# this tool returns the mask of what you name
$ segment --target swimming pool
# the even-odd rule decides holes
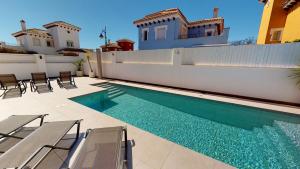
[[[108,89],[106,91],[98,92],[73,98],[71,100],[101,112],[159,136],[188,148],[229,164],[238,168],[300,168],[300,117],[298,116],[267,110],[232,104],[167,93],[127,86],[107,83],[97,84],[97,86]]]

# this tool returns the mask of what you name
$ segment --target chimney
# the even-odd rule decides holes
[[[23,31],[27,30],[26,29],[26,22],[23,20],[20,21],[22,30]]]
[[[217,18],[218,16],[219,8],[214,8],[213,13],[213,18]]]

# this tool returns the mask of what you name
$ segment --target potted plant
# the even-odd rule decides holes
[[[83,76],[83,66],[84,60],[82,59],[79,60],[73,63],[76,67],[76,76],[81,77]]]
[[[95,73],[92,68],[90,61],[90,59],[92,55],[92,54],[89,50],[85,55],[87,59],[90,70],[89,71],[89,77],[94,78],[95,77]]]

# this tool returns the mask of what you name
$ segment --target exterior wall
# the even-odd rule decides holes
[[[229,28],[225,28],[223,34],[222,34],[218,36],[205,37],[193,38],[182,39],[164,40],[157,40],[146,42],[142,42],[142,44],[139,44],[139,48],[140,50],[159,49],[181,48],[182,47],[184,48],[193,47],[200,45],[219,44],[227,44],[229,35]]]
[[[73,41],[74,45],[73,47],[76,48],[80,48],[79,37],[79,32],[78,32],[74,30],[67,30],[63,28],[59,27],[53,27],[47,30],[51,35],[52,35],[54,43],[54,47],[48,47],[46,43],[47,38],[39,37],[37,36],[23,35],[16,38],[17,42],[22,46],[28,51],[34,51],[38,53],[50,55],[54,55],[58,53],[56,51],[63,48],[67,48],[67,40]],[[41,45],[42,46],[34,46],[33,43],[33,39],[31,38],[36,38],[40,39]],[[69,31],[70,33],[66,32]]]
[[[299,2],[293,7],[287,11],[284,10],[282,5],[286,1],[284,0],[270,0],[269,3],[266,3],[263,14],[259,33],[258,40],[258,44],[283,43],[290,41],[289,42],[299,39],[300,39],[300,35],[299,31],[300,27],[299,21],[300,15],[300,6]],[[273,28],[283,28],[282,38],[281,41],[274,42],[270,41],[271,37],[271,29]]]
[[[46,43],[47,38],[37,37],[28,35],[24,35],[17,38],[17,41],[20,40],[21,40],[25,43],[23,44],[24,48],[28,51],[34,51],[38,53],[47,54],[56,54],[56,50],[55,46],[53,47],[48,47]],[[33,43],[33,38],[36,38],[40,40],[41,44],[41,46],[34,46]]]
[[[244,96],[256,98],[273,100],[294,103],[300,103],[300,93],[295,80],[289,77],[291,73],[290,69],[296,67],[299,62],[300,44],[293,44],[271,45],[263,46],[259,45],[237,46],[210,47],[192,48],[182,48],[162,50],[151,50],[128,52],[111,52],[103,53],[102,62],[102,71],[103,77],[163,85],[214,92]]]
[[[170,44],[176,39],[179,34],[178,31],[179,31],[178,26],[179,28],[179,19],[177,18],[174,20],[170,20],[170,22],[167,22],[169,21],[154,24],[142,27],[139,28],[139,49],[141,50],[150,49],[169,48],[170,48]],[[162,26],[165,25],[167,26],[167,32],[166,39],[164,40],[155,40],[155,27],[158,26]],[[147,41],[143,41],[142,36],[142,30],[145,28],[149,28],[148,39]]]
[[[69,40],[73,41],[74,45],[74,48],[80,48],[79,37],[79,32],[78,32],[74,30],[69,30],[59,27],[53,27],[49,29],[48,29],[50,34],[54,37],[52,38],[55,39],[55,47],[58,51],[58,49],[67,48],[67,40]],[[69,31],[70,31],[70,33],[66,32]]]
[[[176,19],[169,22],[168,21],[154,24],[142,27],[139,27],[139,50],[160,49],[180,48],[181,47],[193,47],[199,45],[221,44],[227,44],[228,40],[229,32],[229,28],[226,28],[223,33],[219,36],[203,37],[191,38],[193,33],[194,34],[196,33],[200,35],[200,36],[205,35],[205,29],[208,29],[215,28],[215,24],[210,27],[204,28],[202,27],[188,30],[188,37],[190,38],[182,39],[179,38],[180,34],[180,30],[182,22],[177,18]],[[164,25],[168,26],[167,27],[167,36],[165,40],[155,40],[155,27],[158,26],[162,26]],[[147,41],[143,41],[142,38],[142,30],[145,28],[149,28],[149,32],[148,39]]]
[[[287,41],[293,41],[297,39],[300,39],[300,4],[299,2],[296,6],[291,9],[290,9],[286,20],[285,27],[283,34],[282,41],[284,44]]]
[[[49,77],[57,77],[60,71],[71,71],[74,75],[77,67],[72,63],[85,57],[83,56],[77,57],[61,56],[57,55],[53,55],[33,54],[35,55],[27,54],[20,54],[0,53],[0,74],[11,74],[11,73],[15,74],[18,79],[21,80],[27,79],[31,79],[31,72],[46,72]],[[94,71],[98,76],[96,53],[93,53],[91,60],[91,65]],[[89,72],[89,67],[86,61],[83,66],[84,68],[84,72],[87,76]]]
[[[0,56],[0,74],[10,74],[12,73],[16,75],[17,79],[21,80],[26,79],[30,79],[31,77],[31,72],[37,72],[38,70],[37,64],[36,63],[36,59],[35,55],[31,55],[15,54],[7,54],[1,53]]]

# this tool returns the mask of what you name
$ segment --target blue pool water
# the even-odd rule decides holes
[[[295,115],[290,115],[283,113],[243,106],[208,100],[143,89],[120,85],[105,83],[97,84],[97,86],[106,88],[106,91],[94,93],[73,98],[71,100],[104,113],[112,117],[116,118],[159,136],[188,148],[229,164],[238,168],[270,168],[274,169],[287,168],[300,168],[300,117]]]

